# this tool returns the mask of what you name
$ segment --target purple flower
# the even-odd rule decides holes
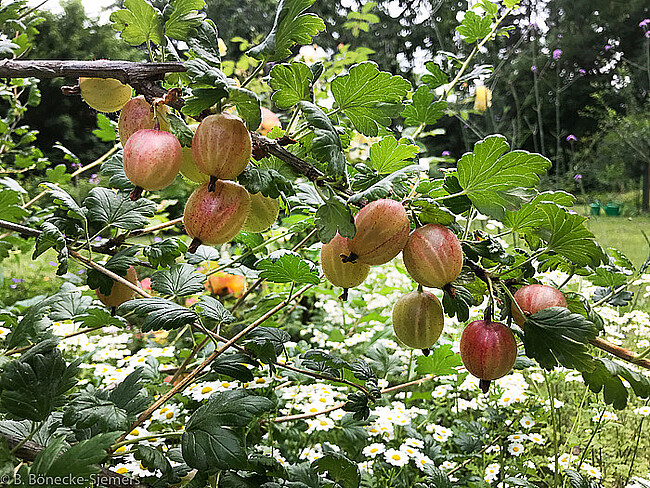
[[[562,34],[558,34],[557,37],[558,38],[562,38],[563,37]]]
[[[442,155],[443,157],[450,156],[450,151],[446,150],[442,152]]]
[[[577,174],[574,176],[574,180],[577,182],[581,180],[582,178],[582,174]]]
[[[530,69],[533,73],[537,72],[537,66],[533,65],[533,67],[532,65]]]
[[[575,135],[571,134],[567,136],[566,139],[567,142],[575,142],[577,141],[577,137]]]
[[[83,274],[85,270],[83,269],[80,270],[76,273],[79,275]]]
[[[157,236],[153,238],[154,242],[160,242],[163,240],[159,237]]]
[[[24,279],[22,279],[12,278],[12,282],[16,283],[20,283],[24,282]]]
[[[56,267],[57,265],[57,263],[53,261],[49,261],[48,265],[49,264],[51,266]]]
[[[562,55],[562,51],[561,49],[557,49],[553,51],[552,56],[554,60],[559,60]]]
[[[581,68],[578,71],[580,75],[584,75],[586,74],[586,70]]]
[[[605,46],[605,51],[607,51],[613,48],[612,47],[612,46],[608,44],[606,45]]]
[[[650,30],[648,31],[646,31],[644,35],[646,38],[650,38]]]
[[[17,287],[17,285],[13,284],[9,286],[11,287],[9,288],[16,289]]]
[[[97,174],[92,174],[89,179],[89,183],[94,184],[100,183],[99,182],[99,178]]]
[[[639,27],[644,28],[650,25],[650,19],[644,19],[639,23]]]

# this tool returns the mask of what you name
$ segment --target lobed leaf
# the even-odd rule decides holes
[[[379,132],[379,126],[386,127],[390,125],[392,117],[396,117],[402,111],[402,100],[411,86],[409,82],[400,76],[380,71],[374,62],[364,62],[351,67],[347,74],[336,77],[331,84],[332,93],[339,108],[350,120],[357,130],[367,136],[377,136]]]

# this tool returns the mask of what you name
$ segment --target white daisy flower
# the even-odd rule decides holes
[[[390,464],[397,467],[401,467],[405,465],[409,462],[409,458],[408,454],[403,451],[391,448],[387,450],[383,453],[385,461]]]
[[[379,443],[372,443],[364,448],[362,452],[366,457],[374,458],[378,455],[386,451],[385,446],[386,445]]]
[[[508,453],[514,456],[518,456],[522,454],[524,452],[524,448],[522,444],[517,442],[515,442],[508,445]]]

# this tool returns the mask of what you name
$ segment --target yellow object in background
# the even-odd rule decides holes
[[[475,110],[483,112],[487,110],[487,108],[491,107],[492,93],[490,89],[485,86],[481,85],[476,88],[474,108]]]

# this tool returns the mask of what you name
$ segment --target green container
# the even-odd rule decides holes
[[[608,203],[605,207],[605,214],[608,216],[619,216],[620,214],[620,206],[617,204],[612,203]]]
[[[595,216],[596,216],[600,215],[601,207],[600,203],[598,203],[594,202],[590,204],[590,215]]]

